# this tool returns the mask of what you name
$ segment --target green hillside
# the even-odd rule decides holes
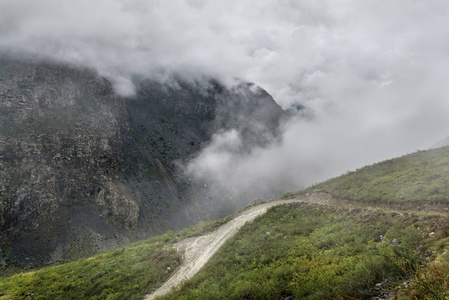
[[[337,199],[345,199],[349,201],[337,201],[332,205],[322,205],[307,203],[274,208],[251,224],[247,224],[195,277],[164,299],[370,299],[374,296],[396,295],[398,299],[446,299],[449,295],[448,261],[449,237],[449,216],[440,212],[424,212],[419,209],[421,204],[435,204],[435,208],[444,207],[449,200],[449,146],[427,151],[423,151],[375,164],[313,186],[305,190],[284,195],[283,198],[303,198],[307,201],[306,193],[325,192]],[[392,210],[391,207],[400,207],[406,202],[408,211]]]
[[[7,274],[13,272],[10,267],[0,273],[0,300],[13,299],[128,299],[141,299],[144,294],[151,292],[162,284],[172,273],[166,270],[174,270],[181,260],[181,256],[173,249],[166,246],[181,239],[202,234],[215,229],[230,219],[229,217],[216,221],[203,223],[176,233],[171,231],[166,234],[135,243],[129,246],[73,262],[32,271],[15,274]]]
[[[415,153],[397,158],[388,160],[350,172],[344,175],[313,186],[301,192],[312,192],[315,190],[320,190],[328,193],[337,198],[341,198],[373,202],[406,202],[429,201],[449,204],[449,147],[444,147],[425,151],[419,151]]]
[[[407,295],[420,293],[425,298],[429,294],[420,290],[421,285],[429,287],[437,294],[448,296],[443,286],[447,283],[447,273],[441,276],[442,264],[435,271],[427,265],[437,259],[447,261],[447,256],[444,249],[448,248],[449,219],[434,214],[424,215],[383,211],[382,209],[368,209],[328,206],[306,203],[297,203],[273,208],[253,222],[244,226],[239,233],[226,244],[193,279],[187,282],[177,291],[165,296],[164,299],[369,299],[373,296],[384,296],[402,288],[402,299],[411,299]],[[401,285],[408,281],[408,289]],[[409,284],[414,279],[414,285]]]

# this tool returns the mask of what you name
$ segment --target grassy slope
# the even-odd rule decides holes
[[[178,291],[166,296],[164,299],[281,299],[289,297],[293,299],[332,299],[343,295],[359,298],[369,298],[377,293],[375,285],[387,279],[391,279],[406,275],[403,266],[412,270],[417,265],[434,260],[449,245],[447,235],[449,231],[448,219],[434,215],[420,216],[407,213],[387,212],[380,210],[353,209],[345,207],[322,206],[314,204],[291,204],[270,209],[267,214],[244,226],[237,236],[231,239],[194,278],[183,285]],[[429,236],[430,232],[436,233]]]
[[[31,272],[16,274],[8,277],[0,278],[0,299],[118,299],[141,299],[142,295],[150,292],[159,286],[170,276],[170,272],[166,272],[168,267],[173,271],[182,259],[174,249],[169,249],[165,245],[187,237],[198,235],[214,229],[231,218],[226,218],[215,222],[202,223],[198,226],[187,229],[177,233],[171,232],[112,251],[89,258],[57,266],[49,267]]]
[[[449,203],[449,147],[435,149],[426,151],[421,151],[395,159],[388,160],[350,172],[344,175],[313,186],[303,192],[310,192],[314,190],[321,190],[330,194],[335,197],[340,198],[378,202],[397,202],[431,200],[437,202]]]
[[[397,212],[380,209],[354,209],[350,207],[339,207],[298,204],[272,209],[253,223],[247,225],[190,281],[184,284],[177,292],[167,295],[166,299],[278,299],[288,297],[296,299],[316,299],[339,298],[343,295],[359,298],[368,298],[378,292],[375,288],[376,284],[387,279],[412,280],[407,289],[403,289],[402,299],[410,299],[406,296],[415,293],[423,295],[424,299],[448,296],[449,284],[447,268],[449,243],[449,218],[444,214]],[[449,147],[420,152],[376,164],[327,181],[300,192],[287,194],[284,198],[292,198],[317,190],[327,192],[335,197],[361,201],[367,203],[420,203],[422,200],[449,203]]]

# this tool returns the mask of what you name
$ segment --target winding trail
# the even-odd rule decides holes
[[[249,208],[239,213],[230,221],[214,231],[202,236],[185,239],[171,246],[176,248],[178,252],[184,253],[183,257],[183,261],[170,278],[158,289],[153,293],[145,297],[145,300],[150,300],[167,293],[173,288],[193,277],[221,247],[226,241],[236,233],[246,222],[254,220],[258,216],[265,213],[267,209],[274,206],[296,202],[302,202],[313,203],[323,205],[334,205],[352,207],[362,207],[366,209],[382,209],[402,211],[425,211],[435,213],[449,215],[449,206],[438,203],[426,203],[421,201],[419,206],[415,203],[362,203],[358,201],[343,199],[335,199],[331,195],[321,192],[316,192],[303,198],[284,200],[275,200],[255,206]]]
[[[268,208],[279,205],[296,202],[301,202],[305,200],[291,199],[289,200],[278,200],[272,201],[248,208],[235,216],[232,220],[221,226],[216,230],[203,236],[188,238],[181,241],[172,246],[179,252],[184,252],[183,261],[173,274],[161,287],[151,294],[146,296],[144,300],[150,300],[167,293],[174,287],[193,277],[207,262],[222,246],[227,240],[231,237],[247,222],[253,220],[258,216],[265,213]]]

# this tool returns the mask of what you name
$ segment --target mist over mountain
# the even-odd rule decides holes
[[[230,88],[235,84],[235,78],[261,86],[285,109],[304,107],[298,114],[304,116],[284,127],[286,139],[279,149],[265,151],[255,150],[261,160],[252,157],[255,174],[260,173],[254,163],[263,165],[268,156],[279,171],[272,171],[272,180],[290,172],[284,166],[309,174],[291,179],[288,185],[301,186],[339,174],[349,169],[431,146],[448,136],[448,93],[446,81],[449,59],[446,49],[448,3],[442,0],[410,2],[403,0],[391,2],[345,0],[335,1],[244,0],[231,5],[225,1],[181,0],[167,2],[158,0],[68,1],[43,0],[38,2],[27,0],[4,0],[0,5],[0,48],[15,55],[30,56],[92,68],[108,79],[120,95],[131,95],[137,92],[133,77],[140,76],[161,82],[170,81],[170,74],[176,73],[186,81],[201,81],[204,76],[215,78]]]
[[[24,199],[53,199],[58,193],[68,199],[96,199],[100,216],[108,215],[123,228],[140,228],[140,218],[149,224],[155,219],[173,216],[170,226],[183,226],[185,221],[221,215],[254,197],[264,198],[290,190],[294,190],[367,164],[429,147],[447,139],[449,96],[446,80],[449,67],[446,36],[449,5],[443,0],[419,1],[364,1],[348,0],[334,1],[244,0],[231,5],[225,1],[181,0],[169,1],[117,0],[107,1],[5,0],[0,3],[0,51],[9,57],[3,61],[1,89],[2,105],[0,146],[2,150],[2,197],[19,204],[1,208],[20,213],[10,215],[1,222],[15,225],[2,229],[2,237],[12,234],[14,228],[32,228],[39,218],[34,206],[20,206]],[[167,227],[156,225],[133,233],[136,238]],[[58,164],[71,168],[74,172],[56,173]],[[48,200],[44,209],[51,213],[58,207]],[[71,190],[58,189],[58,182],[71,183]],[[108,232],[108,236],[116,235],[130,239],[128,233]],[[215,203],[209,207],[186,199]],[[174,213],[178,203],[187,210]],[[291,117],[283,120],[283,108]],[[120,203],[127,209],[113,209]],[[143,218],[143,206],[150,213]],[[198,208],[210,207],[198,215]],[[92,157],[92,163],[80,157]]]

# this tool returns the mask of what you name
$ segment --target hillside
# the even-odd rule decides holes
[[[321,205],[306,202],[275,207],[259,218],[243,227],[239,233],[227,242],[195,277],[181,285],[177,291],[167,295],[161,299],[369,299],[376,296],[384,300],[401,288],[404,295],[410,295],[413,288],[417,294],[427,295],[419,290],[421,283],[439,293],[438,287],[445,287],[448,283],[440,273],[445,271],[440,262],[447,263],[449,258],[446,252],[448,245],[449,217],[439,215],[422,215],[418,213],[401,213],[376,209],[352,208],[347,206]],[[439,260],[437,272],[431,274],[431,261]],[[449,290],[446,290],[439,295],[448,295]],[[404,285],[410,286],[408,291]]]
[[[265,214],[248,223],[216,253],[198,274],[162,299],[373,299],[387,299],[393,297],[400,299],[443,299],[449,295],[449,282],[447,278],[449,263],[449,214],[443,211],[423,211],[420,206],[420,200],[412,197],[400,199],[417,205],[412,207],[391,209],[389,199],[378,199],[367,204],[363,201],[333,198],[323,192],[328,182],[337,188],[336,181],[341,180],[347,182],[349,176],[358,181],[358,173],[375,180],[369,173],[372,168],[380,176],[389,176],[379,170],[388,164],[396,177],[403,178],[419,165],[431,164],[444,166],[446,147],[412,154],[377,164],[320,184],[320,191],[306,197],[306,191],[287,194],[283,198],[296,198],[299,202],[272,208]],[[0,299],[16,295],[24,298],[31,293],[37,296],[52,295],[59,299],[80,295],[93,299],[134,295],[134,299],[141,299],[142,293],[154,291],[180,263],[180,259],[171,249],[171,245],[185,237],[193,236],[227,222],[229,218],[212,224],[204,224],[193,231],[173,233],[86,260],[2,279],[0,283],[0,289],[6,290]],[[414,178],[420,182],[432,174],[440,174],[441,183],[449,177],[443,166],[438,173],[435,168],[428,168],[421,174],[414,174]],[[384,189],[389,190],[400,181],[383,182]],[[402,184],[411,189],[416,181],[400,180]],[[145,245],[147,253],[136,256],[135,251]],[[133,267],[125,271],[119,267],[126,262]],[[123,279],[116,282],[105,283],[115,277]],[[415,162],[408,166],[404,161]],[[123,280],[130,284],[122,285]]]
[[[449,293],[446,280],[448,256],[446,250],[448,246],[449,218],[440,214],[411,213],[347,207],[327,206],[304,202],[275,207],[242,228],[238,234],[229,240],[194,278],[182,284],[177,291],[161,298],[166,299],[321,299],[326,298],[349,299],[370,299],[374,296],[385,299],[401,290],[404,299],[415,299],[405,296],[419,293],[430,299],[428,287],[441,298]],[[177,233],[173,232],[113,251],[71,263],[0,279],[0,300],[15,297],[19,299],[107,299],[142,299],[144,293],[151,293],[175,272],[182,259],[170,245],[186,237],[198,235],[230,220],[225,220]]]
[[[449,205],[449,146],[436,149],[432,149],[427,151],[420,151],[394,159],[387,160],[373,165],[364,167],[360,169],[315,185],[295,195],[319,191],[325,192],[336,198],[349,199],[365,203],[387,203],[401,205],[410,204],[419,206],[424,204],[443,205]]]
[[[240,299],[245,298],[268,299],[354,299],[386,299],[392,297],[399,299],[445,299],[449,294],[449,281],[446,276],[449,265],[449,216],[447,212],[449,147],[415,153],[369,166],[329,180],[299,192],[283,195],[283,199],[301,198],[305,203],[273,208],[265,215],[248,224],[218,252],[196,276],[163,299]]]
[[[216,221],[205,223],[177,232],[170,231],[163,235],[158,236],[124,247],[94,256],[87,259],[81,259],[73,262],[13,275],[15,270],[9,268],[9,277],[0,277],[0,300],[13,298],[19,299],[141,299],[144,293],[148,293],[163,283],[172,273],[169,269],[174,270],[180,263],[181,257],[173,248],[165,246],[181,239],[199,235],[210,231],[227,222],[229,218]]]

